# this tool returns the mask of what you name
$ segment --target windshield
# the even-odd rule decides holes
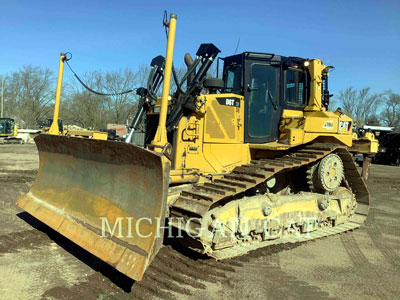
[[[0,134],[12,134],[13,132],[14,125],[14,121],[11,119],[0,119]]]

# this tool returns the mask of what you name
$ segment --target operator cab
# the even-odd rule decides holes
[[[265,143],[278,140],[279,132],[279,124],[283,109],[298,110],[303,110],[307,104],[310,94],[310,75],[304,64],[307,60],[296,57],[287,57],[264,53],[248,52],[227,57],[224,58],[223,77],[226,92],[242,95],[245,99],[245,142],[250,143]]]
[[[10,136],[14,134],[14,130],[15,124],[14,119],[8,118],[0,118],[0,135],[5,136]]]

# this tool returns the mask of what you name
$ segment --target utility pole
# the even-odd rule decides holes
[[[4,77],[2,74],[1,83],[1,118],[3,118],[3,108],[4,98],[3,100],[4,94]]]

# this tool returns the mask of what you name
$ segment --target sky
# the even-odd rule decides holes
[[[201,43],[213,43],[222,51],[220,57],[232,55],[238,45],[237,53],[251,51],[273,53],[280,55],[322,59],[325,64],[336,66],[330,77],[330,91],[334,93],[351,86],[357,89],[370,87],[375,93],[390,89],[400,94],[400,0],[374,1],[367,0],[341,1],[257,1],[253,0],[229,1],[167,1],[155,0],[149,1],[105,0],[89,1],[82,0],[56,1],[24,1],[0,0],[0,74],[6,74],[17,70],[26,64],[50,69],[57,73],[60,52],[71,52],[74,58],[69,62],[78,75],[92,70],[117,71],[129,67],[135,70],[141,65],[150,63],[151,59],[160,54],[165,56],[166,38],[162,23],[164,9],[178,15],[174,57],[174,65],[183,65],[183,56],[187,51],[193,56]],[[73,77],[67,69],[64,76]]]

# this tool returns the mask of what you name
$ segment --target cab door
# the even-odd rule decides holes
[[[245,102],[245,142],[250,143],[265,143],[277,140],[279,135],[279,123],[281,111],[279,96],[280,65],[272,65],[267,62],[247,60],[245,64],[245,84],[244,88]]]

